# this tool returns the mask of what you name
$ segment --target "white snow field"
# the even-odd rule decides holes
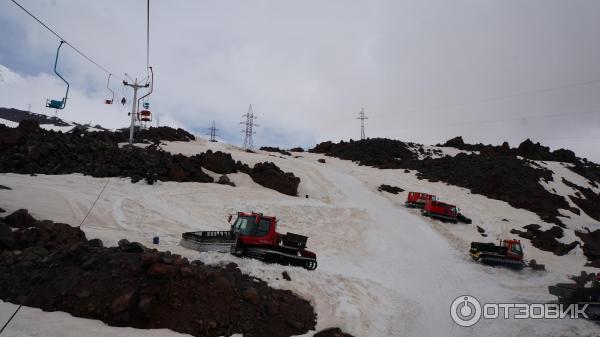
[[[513,303],[542,303],[554,300],[546,291],[549,284],[566,281],[566,275],[586,270],[585,259],[579,247],[563,258],[538,250],[524,241],[526,258],[547,264],[547,272],[517,271],[489,267],[473,263],[467,253],[470,241],[495,241],[501,238],[511,238],[510,229],[534,223],[548,227],[533,213],[511,207],[507,203],[472,194],[461,188],[418,180],[413,172],[405,174],[403,170],[381,170],[315,154],[293,153],[297,158],[260,151],[248,153],[234,146],[199,139],[193,142],[167,142],[164,148],[168,151],[190,155],[212,149],[231,153],[234,159],[252,165],[258,162],[270,161],[301,178],[298,197],[290,197],[256,184],[243,173],[229,175],[237,187],[215,184],[160,182],[148,186],[144,181],[132,184],[129,179],[88,177],[76,174],[59,176],[0,174],[0,184],[8,186],[13,190],[0,190],[0,206],[11,212],[19,208],[27,208],[37,218],[79,225],[105,184],[106,188],[82,227],[88,238],[100,238],[107,245],[114,245],[123,238],[214,264],[236,262],[244,272],[266,280],[273,287],[292,290],[310,301],[318,314],[317,331],[329,327],[339,327],[357,337],[412,336],[598,336],[598,326],[587,320],[482,320],[471,328],[460,327],[451,320],[450,304],[459,295],[473,295],[482,302]],[[315,271],[272,265],[219,253],[200,253],[181,247],[179,243],[181,233],[186,231],[228,229],[227,215],[238,211],[255,211],[279,217],[279,232],[290,231],[309,236],[308,249],[317,253],[319,266]],[[105,326],[102,322],[78,318],[60,312],[48,313],[24,307],[7,328],[6,336],[183,336],[167,330],[150,331]],[[458,205],[473,221],[472,225],[439,223],[402,206],[407,193],[412,190],[435,193],[442,199]],[[568,213],[565,243],[575,239],[572,230],[594,222],[582,212],[581,217]],[[567,180],[586,185],[586,180],[554,163],[543,163],[555,171],[555,178],[568,175]],[[376,191],[382,183],[400,186],[407,191],[397,195]],[[3,302],[0,306],[0,320],[4,323],[16,306]],[[482,238],[476,230],[475,224],[482,226],[490,237]],[[557,184],[554,188],[560,193],[571,193],[568,187]],[[286,269],[293,281],[283,281],[280,273]],[[160,235],[160,244],[156,246],[151,243],[153,235]],[[326,158],[326,163],[316,162],[320,158]]]

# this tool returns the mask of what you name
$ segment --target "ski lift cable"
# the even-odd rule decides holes
[[[561,90],[566,89],[583,86],[592,85],[600,83],[600,79],[595,79],[586,81],[569,83],[552,87],[540,88],[527,91],[519,92],[505,95],[493,96],[467,101],[420,108],[414,108],[400,111],[403,113],[409,113],[441,110],[460,107],[477,104],[503,100],[513,98],[538,94]]]
[[[57,33],[34,15],[15,0],[11,0],[11,1],[39,23],[45,28],[62,41],[87,60],[95,65],[100,69],[108,74],[112,74],[109,70],[102,66],[73,45],[66,40]],[[113,74],[117,78],[123,80],[122,78]]]
[[[150,0],[147,0],[147,45],[146,61],[147,65],[146,67],[148,70],[149,66],[149,57],[150,33]]]
[[[425,124],[419,125],[413,125],[404,127],[397,130],[407,130],[417,128],[427,128],[445,127],[460,126],[476,124],[492,124],[509,122],[518,121],[524,121],[532,119],[547,119],[563,117],[572,116],[600,113],[600,110],[596,109],[597,110],[591,110],[579,112],[559,113],[553,114],[529,115],[525,115],[521,116],[502,119],[488,120],[483,120],[461,121],[446,123]]]

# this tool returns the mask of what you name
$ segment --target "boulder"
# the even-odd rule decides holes
[[[10,214],[4,218],[4,222],[12,227],[19,228],[25,228],[33,226],[36,220],[30,215],[26,209],[20,209]]]
[[[224,175],[237,172],[236,166],[236,162],[232,158],[231,154],[220,152],[222,151],[213,152],[210,150],[208,150],[204,153],[200,154],[199,160],[201,166],[213,172]]]
[[[300,183],[300,178],[296,177],[293,173],[288,172],[284,172],[272,162],[267,162],[263,163],[258,163],[254,166],[249,174],[253,181],[263,186],[291,196],[296,196],[299,183]]]

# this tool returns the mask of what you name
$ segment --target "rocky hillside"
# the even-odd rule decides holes
[[[30,112],[12,108],[0,108],[0,119],[2,119],[18,123],[26,119],[31,120],[35,120],[41,125],[68,126],[76,126],[76,124],[67,122],[55,116],[49,116]]]
[[[300,180],[291,173],[284,172],[272,163],[258,163],[252,168],[238,161],[234,161],[230,154],[209,151],[191,156],[186,156],[179,154],[174,155],[161,149],[160,142],[164,138],[190,141],[195,137],[184,130],[164,127],[147,129],[144,135],[154,138],[154,143],[144,148],[137,146],[120,146],[124,133],[106,131],[94,132],[78,129],[68,133],[51,131],[40,128],[36,120],[23,120],[16,129],[0,125],[0,172],[30,174],[63,174],[80,173],[97,177],[130,177],[133,183],[144,179],[150,184],[156,181],[198,182],[204,183],[214,182],[214,178],[204,172],[202,168],[224,175],[240,171],[251,176],[254,181],[265,187],[277,190],[285,194],[295,196]],[[228,184],[226,177],[222,177],[219,182]]]
[[[578,214],[579,209],[572,207],[564,196],[553,193],[540,184],[540,182],[553,182],[553,172],[535,162],[538,161],[559,161],[567,163],[569,169],[587,178],[592,186],[597,186],[600,181],[600,166],[583,159],[578,159],[572,151],[561,149],[552,152],[546,147],[526,140],[516,148],[512,148],[506,143],[500,146],[465,144],[459,136],[438,147],[451,147],[465,151],[454,156],[441,156],[433,150],[411,143],[379,138],[337,143],[325,142],[318,145],[310,151],[353,161],[360,164],[385,169],[395,169],[416,170],[419,178],[435,181],[440,181],[469,189],[473,193],[508,202],[511,206],[528,210],[537,214],[545,221],[563,226],[560,210],[567,210]],[[573,187],[578,189],[579,193],[570,197],[581,209],[600,222],[597,205],[600,195],[587,188],[571,183]]]

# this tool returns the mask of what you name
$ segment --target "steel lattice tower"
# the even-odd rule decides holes
[[[361,110],[359,113],[359,117],[356,118],[361,120],[361,140],[363,140],[366,138],[365,135],[365,131],[364,120],[369,118],[365,116],[364,112],[364,108],[361,108]]]
[[[253,112],[252,105],[250,104],[249,108],[247,113],[242,116],[246,117],[246,121],[239,124],[245,124],[245,129],[240,132],[245,132],[245,137],[243,147],[245,149],[253,149],[253,142],[252,135],[256,133],[253,131],[253,127],[258,127],[259,125],[254,123],[254,119],[257,119]]]
[[[216,139],[216,131],[218,131],[218,128],[217,130],[215,122],[213,119],[211,127],[209,128],[210,134],[210,141],[213,142],[217,142]]]

